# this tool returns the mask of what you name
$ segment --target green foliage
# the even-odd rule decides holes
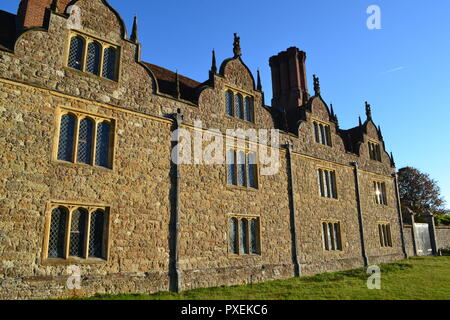
[[[418,169],[410,167],[406,167],[399,170],[398,177],[399,190],[402,207],[410,209],[417,214],[422,215],[430,213],[434,215],[438,215],[448,213],[448,211],[444,208],[446,203],[444,199],[441,195],[440,189],[436,181],[430,178],[428,174],[420,172]]]
[[[437,221],[437,225],[442,226],[450,226],[450,215],[439,215],[441,216],[437,216],[436,223]]]

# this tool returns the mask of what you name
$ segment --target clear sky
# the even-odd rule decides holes
[[[370,0],[347,0],[343,1],[327,0],[229,0],[225,1],[209,0],[166,0],[162,1],[134,0],[109,0],[110,4],[118,10],[130,31],[134,14],[138,15],[140,41],[143,45],[142,59],[163,66],[199,81],[206,81],[211,59],[211,50],[215,48],[219,63],[232,55],[233,32],[240,34],[244,61],[254,73],[260,68],[267,104],[271,98],[271,79],[268,58],[291,46],[296,46],[307,52],[307,67],[309,87],[312,92],[312,74],[320,76],[323,99],[333,104],[342,128],[357,126],[359,114],[364,117],[364,101],[368,100],[372,107],[374,121],[381,126],[387,149],[393,152],[398,167],[413,166],[429,174],[440,183],[444,197],[450,202],[450,171],[448,167],[450,155],[450,0]],[[365,23],[369,16],[366,12],[369,5],[378,5],[381,9],[381,30],[369,30]],[[1,2],[0,9],[16,12],[19,0],[9,0]]]

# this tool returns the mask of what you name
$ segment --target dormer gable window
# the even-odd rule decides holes
[[[119,47],[113,44],[88,36],[76,34],[72,34],[70,38],[67,65],[69,68],[77,70],[108,79],[116,82],[118,78],[119,62]]]
[[[229,116],[233,117],[249,122],[254,122],[254,98],[251,96],[242,92],[239,92],[235,90],[229,89],[225,92],[225,96],[226,114]]]
[[[369,155],[371,160],[379,161],[380,162],[382,161],[381,156],[381,151],[380,144],[372,141],[370,141],[368,142],[369,150]]]
[[[330,125],[329,125],[325,123],[314,120],[313,123],[313,131],[316,144],[317,143],[327,146],[332,146]]]

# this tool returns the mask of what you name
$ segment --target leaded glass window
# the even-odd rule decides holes
[[[235,218],[231,218],[229,221],[229,235],[230,253],[233,254],[238,254],[238,220]]]
[[[249,153],[247,156],[247,161],[248,181],[248,187],[255,188],[257,187],[257,168],[256,161],[257,161],[256,157],[256,153]]]
[[[111,80],[115,80],[116,59],[116,49],[112,47],[109,47],[105,49],[104,48],[103,66],[103,77],[107,78]]]
[[[236,117],[240,119],[244,119],[243,101],[243,98],[241,94],[237,94],[235,97],[235,117]]]
[[[76,120],[75,116],[71,114],[65,114],[61,117],[60,128],[59,140],[58,147],[58,160],[67,161],[73,161],[74,141],[74,136]]]
[[[335,171],[326,170],[320,169],[318,169],[318,180],[320,195],[323,197],[337,199],[337,193],[336,176]]]
[[[227,113],[229,116],[233,116],[234,115],[233,110],[233,102],[234,96],[232,91],[228,90],[226,93],[226,98],[225,96],[226,102],[226,109]]]
[[[84,45],[84,39],[78,36],[75,36],[71,38],[70,45],[68,60],[68,66],[73,69],[82,70],[83,66],[82,63],[83,59]]]
[[[93,139],[94,121],[88,118],[85,118],[80,121],[79,126],[78,149],[77,160],[79,163],[90,164],[92,163],[92,147]]]
[[[96,42],[90,42],[88,46],[86,62],[86,72],[91,73],[97,75],[99,75],[100,69],[101,49],[101,45]]]
[[[341,236],[340,223],[338,222],[323,222],[322,225],[322,232],[323,246],[324,250],[329,251],[341,251],[342,249]]]
[[[48,258],[65,258],[65,233],[68,213],[66,209],[62,207],[60,207],[53,210],[51,214],[48,248]]]
[[[253,113],[254,115],[253,108],[253,99],[249,97],[246,97],[245,100],[245,120],[251,122],[253,122]]]
[[[237,174],[238,186],[246,186],[246,156],[244,152],[238,152],[237,161]]]
[[[69,254],[70,256],[84,258],[84,245],[86,226],[87,212],[83,209],[76,209],[72,214],[71,218],[70,237],[70,241]]]
[[[105,167],[109,167],[109,161],[110,131],[110,124],[104,121],[98,124],[97,130],[96,145],[96,157],[95,161],[97,166]]]
[[[248,241],[248,220],[246,219],[241,219],[240,222],[239,233],[240,231],[240,242],[239,240],[240,246],[240,254],[249,254]]]
[[[92,213],[91,212],[90,221],[89,253],[89,257],[99,258],[103,258],[103,236],[104,232],[105,214],[103,210],[98,210]]]
[[[236,185],[237,184],[236,177],[236,170],[235,155],[235,151],[233,150],[228,150],[227,153],[227,174],[228,184],[232,185]]]
[[[260,254],[259,243],[259,238],[258,240],[259,234],[259,220],[257,219],[254,219],[250,220],[250,239],[251,253],[254,254]]]

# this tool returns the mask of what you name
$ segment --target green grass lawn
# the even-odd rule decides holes
[[[450,300],[450,257],[416,257],[411,259],[396,263],[381,265],[381,290],[369,290],[366,285],[368,276],[366,269],[362,269],[333,273],[327,273],[309,277],[305,277],[248,285],[191,290],[179,294],[164,292],[151,295],[140,295],[96,296],[89,299],[110,300],[224,300],[354,300],[376,300],[381,299],[396,300],[400,299],[411,300]]]

